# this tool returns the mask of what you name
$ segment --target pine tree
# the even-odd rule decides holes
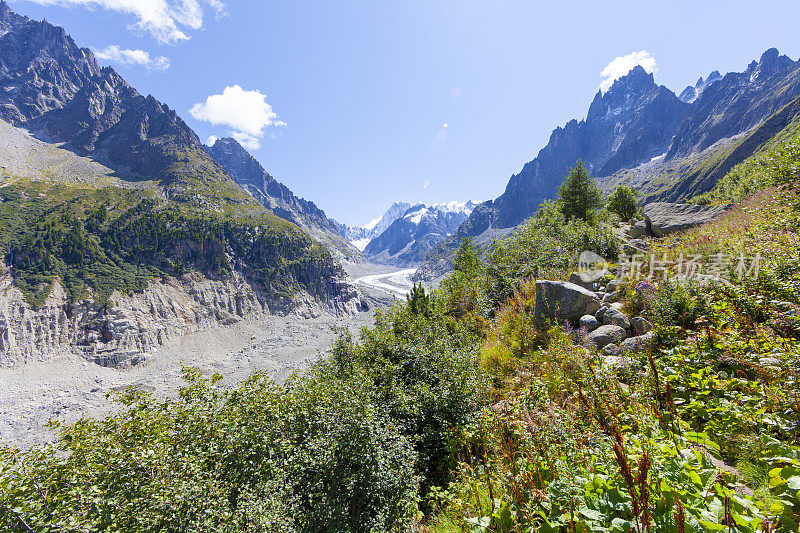
[[[426,294],[425,290],[421,283],[417,284],[415,283],[406,297],[411,313],[415,315],[430,316],[430,296]]]
[[[567,219],[574,218],[589,220],[593,211],[599,208],[602,203],[602,196],[596,184],[580,160],[575,167],[571,169],[564,182],[559,188],[559,202],[561,210]]]

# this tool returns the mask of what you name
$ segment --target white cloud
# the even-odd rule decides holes
[[[210,135],[212,136],[209,136],[205,143],[206,146],[213,146],[216,142],[218,139],[218,137],[214,135]]]
[[[631,52],[629,55],[617,57],[608,64],[602,71],[600,75],[603,79],[599,87],[604,93],[612,86],[614,81],[627,74],[637,65],[642,66],[646,72],[656,74],[658,66],[656,59],[645,50]]]
[[[430,182],[429,180],[425,180],[423,183],[423,189],[427,190],[430,186]]]
[[[244,132],[234,131],[232,133],[233,138],[238,141],[240,145],[249,150],[257,150],[261,148],[260,138],[250,135]]]
[[[266,99],[266,95],[257,90],[251,91],[245,90],[239,85],[225,87],[222,93],[208,96],[205,102],[194,104],[189,111],[193,118],[211,123],[216,126],[221,125],[231,127],[231,135],[244,146],[249,149],[260,149],[260,139],[265,135],[264,128],[271,126],[285,126]]]
[[[170,65],[170,59],[163,56],[153,57],[146,51],[138,49],[122,49],[116,45],[111,45],[101,50],[93,49],[94,54],[98,60],[124,65],[137,65],[146,67],[149,70],[158,70],[162,71],[168,69]]]
[[[225,15],[225,4],[220,0],[27,0],[35,3],[48,6],[53,5],[68,7],[102,8],[132,16],[136,19],[134,27],[149,33],[161,43],[172,43],[190,38],[187,32],[200,30],[203,24],[204,6],[210,7],[218,17]]]

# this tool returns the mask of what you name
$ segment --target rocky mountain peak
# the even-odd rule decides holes
[[[603,118],[614,118],[630,108],[643,96],[651,93],[657,88],[653,74],[647,72],[638,64],[625,75],[616,80],[606,92],[598,91],[590,107],[586,121],[591,122]]]
[[[688,86],[679,94],[679,99],[686,103],[692,103],[697,100],[704,91],[712,84],[722,79],[721,74],[716,69],[710,73],[706,79],[700,77],[694,86]]]
[[[769,77],[776,73],[793,66],[794,62],[786,55],[780,55],[779,51],[775,48],[770,48],[763,53],[758,62],[752,62],[748,68],[751,82]]]

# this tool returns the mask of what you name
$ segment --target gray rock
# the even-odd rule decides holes
[[[612,304],[610,303],[618,302],[621,298],[622,295],[620,291],[617,291],[606,294],[607,295],[603,298],[602,302]]]
[[[603,298],[605,297],[606,293],[602,291],[595,291],[595,295],[602,301]]]
[[[603,325],[590,333],[587,339],[600,349],[609,344],[620,344],[626,337],[626,332],[622,327],[614,325]]]
[[[651,331],[643,335],[632,337],[624,340],[620,345],[623,352],[634,353],[644,353],[652,351],[656,347],[657,339],[655,333]]]
[[[618,355],[607,355],[604,359],[603,366],[612,369],[616,372],[626,374],[636,371],[640,365],[639,361],[634,358]]]
[[[619,285],[619,280],[615,279],[612,279],[612,280],[608,282],[605,288],[606,293],[607,292],[615,292]]]
[[[579,323],[579,327],[585,327],[587,330],[592,331],[598,328],[601,324],[599,320],[593,315],[585,315],[580,318]]]
[[[638,238],[643,237],[649,235],[648,227],[646,221],[642,220],[643,221],[636,221],[632,226],[628,234],[633,238]]]
[[[605,346],[601,349],[602,353],[607,356],[615,356],[620,354],[621,350],[617,344],[612,343]]]
[[[627,316],[623,313],[617,309],[611,308],[605,313],[602,321],[604,325],[615,325],[620,327],[624,329],[631,329],[631,323]]]
[[[581,317],[587,314],[594,314],[602,305],[593,292],[572,283],[561,281],[537,280],[536,285],[536,300],[534,313],[538,321],[554,320],[560,321],[567,320],[574,324],[579,321]]]
[[[641,317],[635,317],[631,319],[631,324],[634,331],[636,335],[643,335],[653,329],[653,325],[647,320]]]
[[[610,310],[610,306],[606,304],[602,304],[601,307],[594,315],[597,320],[602,323],[604,315],[609,308]]]
[[[648,227],[654,236],[663,237],[669,234],[685,230],[710,221],[719,216],[727,210],[730,206],[707,206],[662,202],[654,202],[645,205],[643,212]]]
[[[577,285],[588,290],[592,290],[594,283],[592,280],[584,280],[578,272],[573,272],[570,276],[569,282],[573,284]]]
[[[610,308],[613,309],[621,311],[623,304],[622,302],[615,302],[610,305]]]

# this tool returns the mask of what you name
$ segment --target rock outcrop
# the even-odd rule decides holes
[[[661,237],[709,222],[725,212],[730,206],[707,206],[662,202],[653,202],[644,206],[643,212],[649,233],[654,236]]]

